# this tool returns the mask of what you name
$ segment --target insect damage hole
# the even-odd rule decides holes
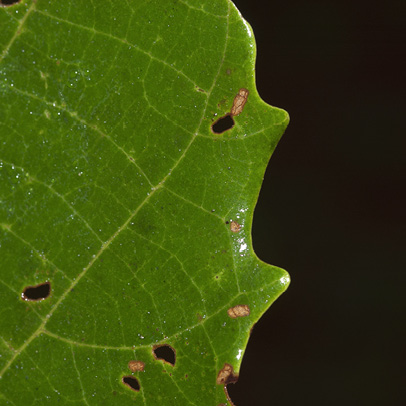
[[[153,347],[153,352],[155,359],[160,360],[161,360],[174,366],[176,361],[176,353],[173,347],[172,347],[168,345],[158,345]]]
[[[22,1],[20,0],[0,0],[0,6],[10,6],[14,4],[19,3]]]
[[[230,114],[229,113],[224,116],[220,118],[212,124],[212,132],[216,134],[220,134],[233,128],[234,124],[234,120]]]
[[[21,295],[21,298],[26,301],[41,301],[49,297],[51,291],[51,287],[50,282],[46,282],[41,284],[33,286],[29,286],[25,288]]]
[[[140,390],[140,385],[138,381],[135,377],[131,376],[124,376],[122,379],[123,384],[125,385],[131,389],[137,392]]]

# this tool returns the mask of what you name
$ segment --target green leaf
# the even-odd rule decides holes
[[[27,0],[11,7],[0,7],[0,97],[0,239],[1,307],[0,330],[1,405],[134,405],[180,405],[209,405],[230,404],[223,386],[238,373],[251,328],[276,298],[287,288],[290,279],[284,270],[262,263],[253,252],[251,237],[253,211],[268,160],[288,122],[288,114],[263,102],[256,91],[254,74],[255,46],[252,30],[229,0],[142,0],[106,2]],[[245,106],[234,118],[234,127],[220,134],[212,133],[212,123],[238,106]],[[156,345],[169,345],[177,352],[174,366],[154,357]],[[46,282],[44,300],[27,300]],[[139,392],[124,384],[123,377],[137,378]],[[249,89],[249,97],[238,96],[240,89]],[[144,364],[144,371],[130,371],[129,361],[135,370]]]

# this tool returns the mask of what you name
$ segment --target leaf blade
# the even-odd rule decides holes
[[[264,104],[256,91],[254,76],[255,48],[251,30],[230,2],[208,2],[202,7],[181,2],[137,2],[135,11],[121,3],[107,11],[83,1],[77,11],[67,2],[34,2],[17,6],[24,16],[3,52],[1,91],[8,102],[0,117],[6,148],[1,148],[2,202],[1,220],[2,242],[2,280],[13,274],[4,303],[14,303],[1,327],[6,360],[2,371],[3,397],[34,404],[29,392],[18,389],[28,377],[44,399],[51,403],[68,398],[82,405],[107,400],[112,404],[133,402],[179,404],[195,404],[198,393],[198,404],[216,404],[226,401],[222,386],[216,385],[216,376],[226,362],[238,371],[251,326],[290,283],[286,272],[258,261],[252,249],[251,234],[252,215],[266,164],[288,122],[287,113]],[[233,129],[216,136],[210,130],[215,117],[229,112],[239,88],[249,88],[249,98]],[[51,279],[52,295],[40,304],[22,302],[19,297],[24,285]],[[146,363],[145,373],[139,376],[141,390],[137,395],[121,383],[130,359],[140,359]],[[165,342],[177,349],[177,363],[172,370],[153,358],[152,345]],[[226,310],[235,305],[249,305],[250,316],[231,319]],[[238,222],[241,227],[237,234],[230,230],[230,221]],[[0,9],[2,19],[11,9]]]

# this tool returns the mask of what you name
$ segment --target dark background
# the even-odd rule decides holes
[[[326,406],[377,405],[381,406],[406,405],[405,319],[406,167],[406,93],[405,89],[406,57],[406,1],[374,1],[234,0],[235,4],[253,28],[257,43],[257,87],[262,98],[268,103],[285,109],[290,113],[291,121],[269,164],[255,214],[253,230],[254,248],[261,259],[289,270],[292,282],[287,292],[279,298],[254,328],[242,365],[239,382],[228,387],[236,406],[269,405],[276,406],[299,405]]]

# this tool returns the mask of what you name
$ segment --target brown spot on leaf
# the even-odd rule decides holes
[[[128,365],[129,369],[133,372],[142,371],[144,371],[145,365],[145,363],[141,361],[133,360],[131,361],[129,361]]]
[[[232,365],[225,363],[223,368],[219,371],[216,381],[217,385],[226,385],[230,383],[234,383],[238,381],[238,375],[234,373],[234,371]]]
[[[248,316],[250,313],[250,309],[248,305],[237,305],[233,307],[232,307],[227,310],[228,315],[232,318],[243,317]]]
[[[247,89],[241,88],[243,89],[240,89],[238,94],[235,96],[232,108],[230,113],[232,116],[236,116],[240,114],[242,111],[248,98],[249,92]]]
[[[47,298],[50,294],[51,290],[51,286],[50,282],[46,282],[33,286],[29,286],[25,288],[21,295],[21,298],[26,301],[41,301]]]
[[[238,233],[240,231],[242,226],[238,223],[234,221],[231,221],[230,224],[230,230],[235,233]]]

